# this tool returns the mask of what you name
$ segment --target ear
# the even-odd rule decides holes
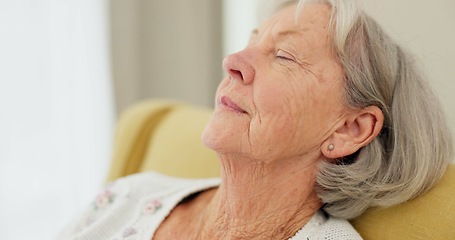
[[[350,114],[338,128],[323,143],[321,147],[321,151],[325,157],[331,159],[340,158],[351,155],[363,147],[370,143],[373,139],[377,137],[382,128],[384,119],[382,111],[377,106],[370,106],[362,110],[351,114]]]

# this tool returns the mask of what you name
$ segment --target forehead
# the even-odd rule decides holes
[[[329,22],[331,11],[330,5],[317,3],[311,3],[303,5],[305,6],[297,12],[297,5],[293,4],[280,9],[261,25],[257,32],[259,33],[269,31],[269,34],[276,35],[280,35],[283,33],[293,33],[298,35],[303,33],[307,33],[311,32],[320,35],[327,35],[328,33],[327,29]]]

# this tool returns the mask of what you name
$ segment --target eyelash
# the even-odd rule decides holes
[[[277,51],[276,56],[279,60],[280,59],[288,61],[292,61],[295,62],[295,58],[289,53],[280,49],[280,50]]]

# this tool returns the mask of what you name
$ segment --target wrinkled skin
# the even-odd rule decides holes
[[[244,50],[226,57],[223,63],[227,76],[219,85],[216,96],[216,110],[203,135],[205,144],[220,154],[235,154],[266,163],[292,158],[301,158],[309,155],[316,156],[322,143],[329,135],[340,118],[347,110],[342,101],[343,85],[342,70],[331,50],[327,27],[330,8],[324,5],[315,6],[307,5],[308,11],[299,16],[297,25],[294,18],[295,6],[286,8],[280,11],[253,32],[249,44]],[[247,113],[236,111],[221,104],[222,96],[227,96]]]

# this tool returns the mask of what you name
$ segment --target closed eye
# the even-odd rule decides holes
[[[291,61],[295,61],[295,57],[291,54],[283,50],[279,49],[276,54],[276,57],[283,60]]]

